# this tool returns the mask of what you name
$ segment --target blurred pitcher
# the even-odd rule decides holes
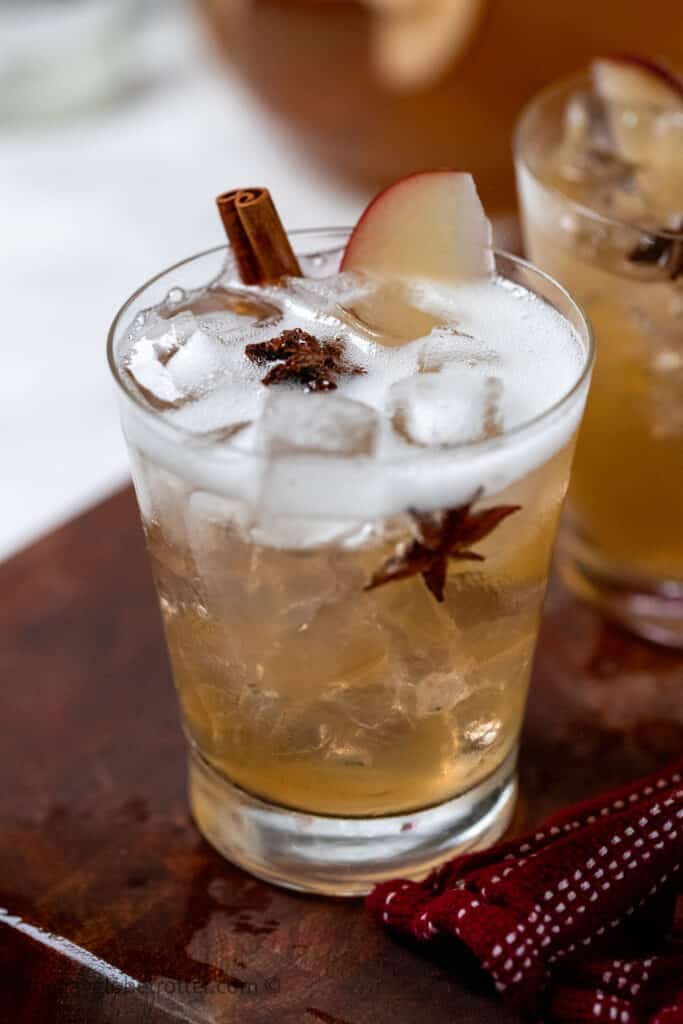
[[[680,0],[652,0],[646,7],[638,0],[574,0],[570,3],[540,3],[536,0],[199,0],[221,48],[262,99],[297,131],[308,146],[341,174],[375,187],[412,170],[440,166],[468,167],[476,177],[480,193],[489,208],[513,208],[514,192],[510,144],[514,121],[521,107],[543,84],[586,63],[590,55],[626,50],[673,52],[683,46],[683,23]]]

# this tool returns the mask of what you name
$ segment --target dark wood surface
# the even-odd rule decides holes
[[[188,815],[184,790],[184,750],[156,604],[132,493],[127,489],[0,566],[0,662],[2,670],[0,773],[0,1021],[69,1024],[212,1022],[219,1024],[414,1024],[450,1022],[489,1024],[513,1019],[476,982],[473,970],[446,953],[439,963],[386,935],[367,918],[360,903],[299,896],[257,882],[219,858],[199,836]],[[562,804],[631,777],[680,752],[683,735],[683,658],[629,638],[574,602],[556,584],[551,588],[530,700],[521,762],[522,794],[515,828],[525,828]]]

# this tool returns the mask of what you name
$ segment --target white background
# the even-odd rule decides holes
[[[189,14],[171,4],[153,37],[154,62],[165,70],[164,82],[107,112],[53,124],[0,131],[0,559],[125,482],[127,468],[105,356],[105,335],[115,311],[131,291],[164,266],[223,240],[212,197],[230,187],[260,184],[270,186],[288,228],[354,222],[367,197],[341,185],[312,163],[217,60]]]

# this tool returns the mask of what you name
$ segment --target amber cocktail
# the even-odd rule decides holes
[[[528,250],[532,259],[567,286],[582,303],[593,324],[598,350],[593,385],[577,449],[563,552],[564,571],[572,586],[635,631],[665,643],[683,645],[683,233],[683,89],[643,64],[644,86],[636,61],[626,85],[616,80],[625,95],[615,94],[609,61],[606,65],[608,99],[588,76],[578,76],[543,93],[525,113],[517,134],[517,168]],[[653,76],[655,88],[648,93],[648,75]]]
[[[125,305],[112,330],[110,357],[120,390],[122,416],[190,749],[190,796],[199,827],[218,849],[256,874],[298,888],[357,894],[388,874],[423,874],[449,852],[493,840],[506,827],[514,803],[516,751],[550,555],[590,373],[590,338],[580,311],[556,284],[518,259],[486,253],[487,274],[475,280],[390,279],[338,268],[349,232],[321,231],[292,235],[303,274],[270,286],[241,283],[230,249],[211,250],[160,275]]]

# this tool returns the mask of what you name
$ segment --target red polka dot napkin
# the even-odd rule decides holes
[[[683,1024],[683,948],[671,936],[678,892],[682,890],[683,832],[683,760],[646,779],[564,811],[549,820],[538,832],[444,864],[422,883],[395,880],[378,886],[367,898],[368,909],[385,925],[426,943],[455,938],[472,951],[500,994],[523,1012],[543,1013],[558,1021],[614,1022],[618,1024]]]

